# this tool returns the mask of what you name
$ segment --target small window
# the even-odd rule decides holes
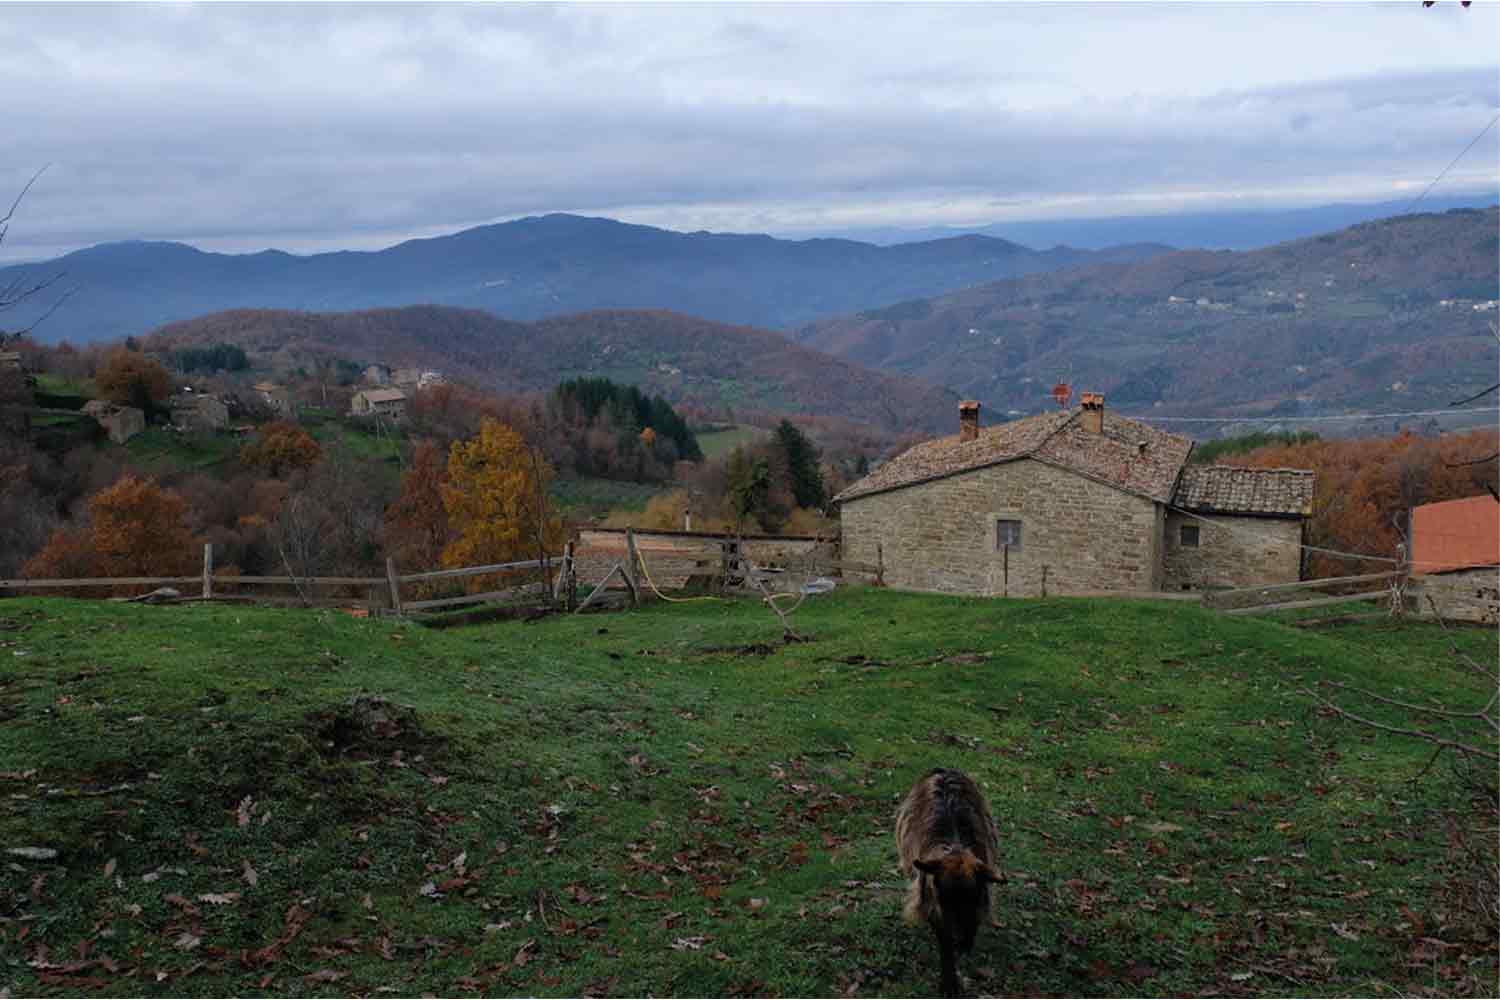
[[[1198,525],[1192,525],[1184,524],[1180,526],[1180,546],[1186,548],[1194,548],[1199,547],[1200,530]]]
[[[996,551],[1000,551],[1008,548],[1012,550],[1020,550],[1022,546],[1022,522],[1018,520],[997,520]]]

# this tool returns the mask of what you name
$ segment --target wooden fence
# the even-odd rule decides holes
[[[559,564],[558,557],[401,574],[392,559],[386,559],[386,575],[379,577],[337,576],[278,576],[214,574],[212,545],[204,545],[203,572],[193,576],[73,578],[67,579],[0,579],[0,594],[45,590],[193,587],[196,593],[182,593],[177,600],[236,601],[318,607],[361,607],[373,612],[388,610],[401,614],[503,600],[514,597],[550,593],[553,571]],[[466,579],[478,576],[525,573],[534,570],[540,572],[538,581],[483,592],[404,601],[401,585]],[[251,595],[236,592],[241,588],[290,588],[296,595]],[[365,596],[325,596],[328,588],[365,589]]]
[[[1332,606],[1354,602],[1378,601],[1399,594],[1407,576],[1403,569],[1384,572],[1229,590],[1204,592],[1202,599],[1204,607],[1220,611],[1226,615],[1241,616]],[[1332,595],[1308,596],[1330,588],[1340,589],[1347,592]]]

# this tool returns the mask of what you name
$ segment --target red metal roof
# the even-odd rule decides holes
[[[1491,496],[1477,496],[1464,499],[1428,504],[1413,509],[1411,519],[1413,571],[1419,574],[1500,565],[1500,504]]]

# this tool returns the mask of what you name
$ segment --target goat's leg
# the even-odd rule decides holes
[[[941,983],[940,988],[942,997],[960,997],[963,993],[957,969],[957,950],[954,943],[941,925],[934,925],[934,931],[938,944],[941,966]]]

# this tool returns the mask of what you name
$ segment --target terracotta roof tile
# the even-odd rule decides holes
[[[1316,476],[1311,471],[1291,469],[1252,469],[1213,465],[1209,466],[1186,466],[1183,470],[1171,502],[1174,506],[1203,513],[1252,514],[1275,516],[1302,516],[1310,514]]]
[[[1430,573],[1500,564],[1500,504],[1487,495],[1424,505],[1413,509],[1411,524],[1413,569],[1419,573]]]
[[[1030,417],[981,429],[974,441],[962,441],[958,435],[927,441],[901,453],[833,498],[839,502],[945,477],[1029,456],[1088,476],[1130,492],[1163,502],[1169,501],[1179,471],[1193,444],[1190,440],[1105,411],[1102,433],[1096,434],[1081,427],[1079,409]]]
[[[403,401],[407,398],[405,392],[400,389],[373,389],[360,391],[357,395],[362,395],[370,403]]]

